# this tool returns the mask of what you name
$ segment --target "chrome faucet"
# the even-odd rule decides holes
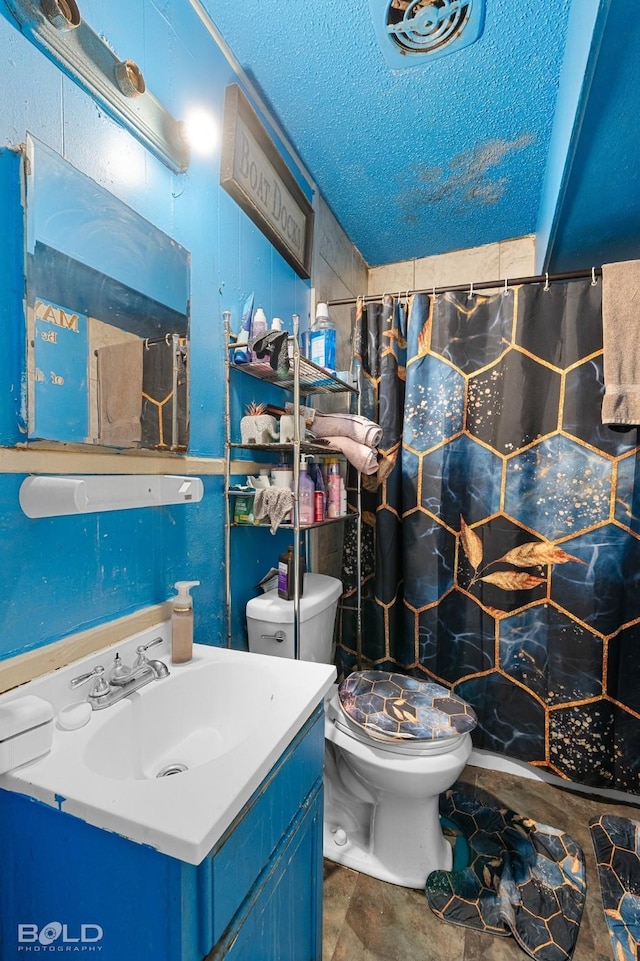
[[[75,689],[93,678],[94,683],[89,691],[87,699],[93,710],[100,710],[111,706],[154,680],[167,677],[170,673],[164,662],[157,660],[147,660],[146,653],[149,648],[162,642],[163,637],[157,637],[145,645],[138,646],[136,650],[137,657],[132,668],[124,665],[118,653],[115,657],[114,662],[107,678],[104,677],[105,669],[99,664],[90,671],[71,680],[70,687]]]

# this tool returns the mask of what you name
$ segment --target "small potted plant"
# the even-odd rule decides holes
[[[240,420],[241,444],[258,444],[263,445],[279,440],[278,425],[275,417],[266,413],[266,405],[253,401],[246,406],[245,415]]]

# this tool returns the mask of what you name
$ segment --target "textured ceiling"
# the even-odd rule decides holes
[[[636,0],[557,0],[553,5],[536,0],[487,0],[483,31],[476,42],[442,57],[421,56],[419,67],[398,70],[388,65],[373,27],[384,19],[390,0],[314,0],[256,0],[240,14],[236,0],[203,0],[203,5],[266,104],[271,109],[345,231],[371,266],[537,233],[540,268],[561,270],[596,264],[640,253],[640,181],[636,156],[640,146],[636,119],[640,65],[640,27]],[[459,0],[425,0],[424,8],[456,5]],[[616,158],[616,167],[605,174],[608,156]]]

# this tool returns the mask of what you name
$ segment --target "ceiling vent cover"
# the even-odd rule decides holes
[[[434,59],[469,45],[479,38],[484,24],[484,0],[369,0],[379,43],[389,65],[396,68],[423,66]]]

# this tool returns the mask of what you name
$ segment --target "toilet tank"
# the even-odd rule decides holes
[[[342,583],[337,579],[326,575],[307,573],[304,577],[304,588],[300,603],[300,626],[299,651],[301,660],[332,664],[334,657],[334,627],[338,600],[342,593]],[[249,652],[290,658],[294,658],[294,602],[281,599],[276,588],[248,601],[246,608]]]

